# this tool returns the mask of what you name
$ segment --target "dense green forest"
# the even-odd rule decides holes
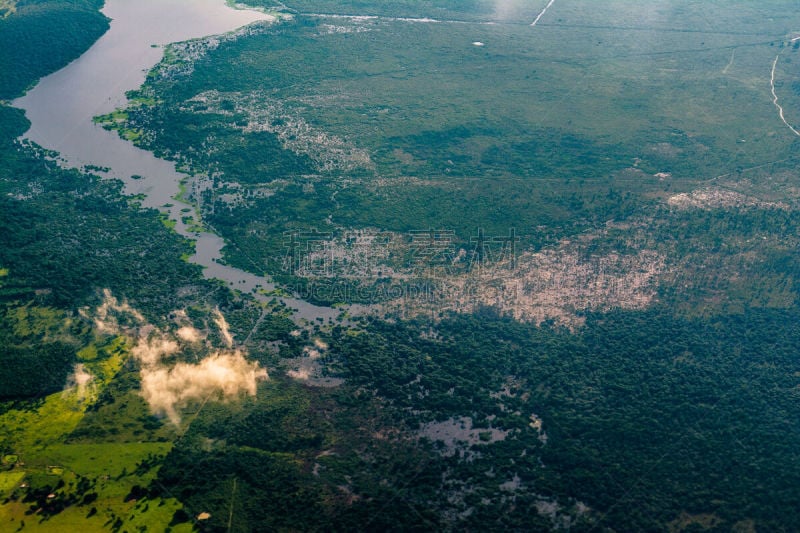
[[[438,323],[370,321],[357,331],[335,328],[331,333],[331,368],[347,380],[340,390],[308,389],[277,380],[256,403],[204,412],[165,462],[153,491],[182,494],[190,510],[213,514],[204,530],[224,531],[232,507],[236,532],[260,527],[338,530],[549,529],[570,515],[573,530],[679,531],[711,515],[714,531],[752,526],[759,530],[790,531],[800,526],[788,510],[798,505],[799,469],[792,459],[799,434],[790,416],[797,408],[798,311],[754,311],[707,320],[678,319],[666,308],[646,312],[593,315],[579,334],[551,327],[532,327],[485,312],[477,316],[453,316]],[[463,438],[451,453],[445,441],[423,439],[425,424],[469,418],[485,440]],[[534,509],[544,501],[558,502],[563,516],[539,517]],[[493,429],[504,432],[500,441],[489,438]],[[532,425],[533,416],[542,421],[539,430]],[[578,502],[591,509],[581,515]]]
[[[681,513],[714,513],[730,524],[750,518],[766,529],[797,528],[783,520],[780,509],[796,505],[797,472],[781,459],[797,440],[797,428],[790,429],[786,415],[796,406],[797,324],[795,313],[751,313],[704,322],[678,320],[658,309],[646,313],[617,313],[589,318],[585,329],[577,337],[543,329],[537,331],[502,320],[466,318],[443,322],[438,329],[440,342],[408,341],[410,332],[389,332],[382,349],[346,350],[344,369],[347,373],[377,376],[381,358],[364,354],[388,352],[381,376],[392,376],[378,390],[400,407],[407,401],[412,376],[421,375],[421,380],[410,387],[426,390],[425,399],[413,401],[414,410],[434,412],[440,417],[468,412],[497,416],[490,423],[498,427],[524,427],[526,415],[532,411],[543,419],[549,438],[541,450],[542,464],[559,472],[556,477],[535,468],[519,475],[525,484],[550,493],[576,498],[601,511],[608,526],[625,530],[655,530]],[[519,395],[502,408],[488,395],[510,379],[522,384]],[[758,484],[764,489],[763,498],[754,503],[748,488]],[[506,479],[519,467],[517,461],[509,461]],[[381,344],[381,336],[364,338],[364,342]],[[438,357],[426,363],[424,353],[436,353]],[[763,405],[771,405],[770,414],[762,412]],[[493,461],[498,471],[503,461]],[[723,456],[713,450],[727,450]]]
[[[167,227],[158,211],[141,209],[138,199],[121,195],[121,185],[78,170],[61,168],[51,154],[37,146],[17,140],[30,126],[22,111],[0,104],[0,349],[0,416],[4,417],[0,427],[0,529],[113,531],[167,524],[181,503],[163,497],[150,509],[132,516],[118,516],[133,505],[127,497],[135,485],[149,483],[175,432],[153,416],[138,391],[139,373],[124,338],[99,332],[92,311],[103,300],[103,290],[137,307],[148,320],[165,327],[171,311],[190,306],[200,322],[216,304],[225,310],[238,298],[218,284],[204,281],[199,268],[184,261],[194,247]],[[0,22],[0,88],[3,98],[13,98],[36,82],[37,78],[61,67],[84,52],[108,27],[108,20],[97,11],[103,2],[30,2],[22,0]]]
[[[0,81],[0,99],[11,99],[18,96],[37,80],[74,60],[107,30],[110,21],[98,11],[103,4],[102,0],[17,0],[13,15],[0,18],[0,72],[4,73]]]
[[[179,259],[193,248],[164,227],[156,212],[139,210],[135,200],[121,196],[119,185],[78,171],[60,168],[43,149],[16,141],[29,126],[21,110],[0,105],[0,234],[4,235],[0,253],[0,268],[4,273],[0,300],[8,318],[29,307],[71,311],[97,302],[103,287],[139,303],[150,316],[158,317],[180,305],[174,288],[183,286],[191,292],[208,289],[200,279],[198,268]],[[0,88],[4,97],[16,97],[39,77],[67,63],[84,51],[108,26],[107,20],[98,12],[101,2],[24,2],[17,2],[14,14],[0,20],[0,40],[7,39],[0,53]],[[21,334],[13,319],[4,318],[1,360],[5,369],[0,395],[4,398],[42,396],[63,388],[67,374],[76,360],[75,352],[80,346],[74,338],[64,344],[64,332],[46,339],[33,333]],[[45,322],[62,323],[66,318],[57,314]]]
[[[10,279],[20,286],[47,290],[51,303],[63,307],[76,307],[96,299],[100,288],[110,288],[114,293],[140,302],[152,314],[162,314],[176,307],[175,288],[197,284],[200,268],[180,260],[181,255],[192,252],[190,244],[169,231],[160,221],[157,212],[140,210],[135,201],[120,195],[120,185],[73,170],[63,170],[32,148],[21,147],[13,140],[24,131],[26,122],[20,111],[2,106],[4,134],[0,148],[3,157],[0,163],[0,218],[5,244],[0,251],[0,263],[12,273]]]

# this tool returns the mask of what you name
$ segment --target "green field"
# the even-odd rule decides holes
[[[3,449],[13,451],[18,458],[8,471],[0,472],[0,491],[6,499],[0,509],[0,520],[7,524],[25,522],[25,528],[38,531],[63,531],[77,528],[89,531],[105,531],[116,521],[129,527],[168,523],[180,505],[173,500],[157,498],[138,502],[129,497],[135,487],[147,486],[154,477],[158,460],[170,450],[172,444],[165,442],[115,442],[92,444],[71,444],[67,442],[83,418],[88,404],[73,391],[66,391],[47,396],[38,407],[26,407],[8,410],[1,416],[3,431],[0,436]],[[124,422],[124,417],[117,417],[116,423]]]
[[[126,431],[115,431],[113,440],[100,438],[90,431],[99,442],[74,443],[78,431],[102,411],[95,408],[98,397],[107,398],[106,390],[114,391],[128,353],[123,337],[101,338],[77,350],[77,358],[94,377],[84,391],[75,386],[61,390],[38,400],[19,401],[4,405],[0,419],[0,450],[4,453],[0,474],[0,494],[4,499],[0,509],[0,521],[5,524],[18,524],[27,530],[42,531],[63,531],[70,530],[105,531],[114,528],[168,523],[181,504],[168,498],[145,499],[138,502],[129,497],[135,487],[147,486],[155,476],[159,462],[170,450],[171,444],[163,435],[159,442],[143,442],[145,435],[142,431],[128,440]],[[5,314],[17,324],[11,331],[19,339],[30,339],[32,335],[40,335],[39,343],[46,344],[51,336],[58,335],[61,341],[76,343],[79,339],[65,337],[77,330],[64,315],[53,310],[29,306],[12,308]],[[126,428],[149,416],[144,405],[139,405],[139,413],[117,408],[114,418],[105,420],[106,427]],[[143,402],[134,393],[134,399]]]

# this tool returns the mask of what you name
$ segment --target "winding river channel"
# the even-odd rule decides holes
[[[187,177],[176,170],[174,163],[163,160],[93,123],[92,118],[126,105],[126,91],[138,88],[144,81],[147,72],[161,60],[165,44],[231,31],[253,22],[271,19],[269,15],[256,11],[232,9],[222,0],[107,0],[102,12],[111,19],[110,29],[84,54],[66,67],[44,78],[24,96],[14,101],[13,105],[24,110],[32,125],[24,137],[47,149],[57,151],[66,166],[79,167],[90,165],[111,169],[103,175],[123,181],[127,194],[142,195],[142,205],[166,211],[175,223],[175,231],[196,243],[196,253],[189,260],[204,267],[204,276],[223,280],[237,290],[265,299],[258,289],[270,290],[274,288],[268,279],[219,263],[224,240],[213,233],[190,231],[182,221],[181,209],[188,207],[175,199],[180,189],[180,181]],[[342,310],[316,306],[302,300],[281,298],[289,307],[296,309],[295,318],[312,321],[318,318],[334,319]]]

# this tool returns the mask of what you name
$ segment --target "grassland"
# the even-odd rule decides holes
[[[327,0],[299,0],[282,3],[290,12],[303,13],[338,14],[410,18],[434,18],[439,20],[482,21],[508,22],[519,24],[530,23],[547,4],[547,0],[526,1],[522,0],[507,0],[500,2],[493,0],[403,0],[389,4],[357,0],[346,0],[342,2]],[[250,0],[244,4],[273,6],[269,2],[261,0]]]
[[[25,524],[25,530],[40,531],[62,531],[73,530],[100,531],[145,525],[168,524],[172,516],[181,506],[172,500],[137,501],[129,496],[134,487],[148,485],[155,476],[157,461],[169,451],[171,444],[164,442],[112,442],[88,444],[73,444],[65,442],[84,418],[88,402],[73,390],[56,393],[44,399],[39,406],[6,411],[2,416],[4,450],[14,450],[19,458],[9,471],[1,473],[3,503],[0,507],[0,520],[6,524]],[[123,421],[124,416],[117,416],[116,423]]]
[[[21,401],[4,406],[0,419],[0,449],[4,453],[0,474],[0,522],[25,531],[106,531],[168,523],[181,505],[171,498],[141,501],[142,495],[129,497],[135,487],[147,486],[155,477],[159,460],[169,452],[171,444],[165,436],[149,441],[142,431],[131,433],[131,426],[141,427],[150,417],[146,407],[135,391],[130,391],[117,406],[112,407],[112,418],[97,403],[101,397],[108,404],[109,393],[117,389],[128,350],[124,337],[99,337],[77,350],[77,358],[92,378],[87,384],[76,384],[37,400]],[[75,344],[90,338],[84,333],[76,338],[76,328],[64,312],[28,305],[15,308],[12,303],[5,320],[13,320],[16,326],[10,331],[19,338],[29,339],[35,335],[40,343],[53,342],[53,337]],[[92,431],[92,420],[101,417],[107,429],[116,428],[109,439]],[[124,408],[129,402],[139,408]]]

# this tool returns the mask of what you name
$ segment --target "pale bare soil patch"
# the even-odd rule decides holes
[[[670,206],[681,209],[715,209],[736,207],[741,208],[784,209],[789,209],[788,205],[782,202],[776,202],[766,201],[734,191],[715,187],[706,187],[687,193],[679,193],[668,198],[667,202]]]
[[[390,302],[389,306],[411,314],[421,314],[445,311],[472,312],[488,307],[519,320],[539,324],[549,319],[566,326],[578,326],[583,323],[582,313],[588,311],[602,311],[614,308],[631,309],[644,309],[654,301],[657,277],[665,270],[665,257],[656,251],[642,250],[632,254],[611,253],[587,256],[581,252],[581,245],[565,241],[559,247],[535,252],[522,252],[518,258],[480,267],[464,274],[437,279],[437,290],[432,293],[410,298],[406,297]]]

